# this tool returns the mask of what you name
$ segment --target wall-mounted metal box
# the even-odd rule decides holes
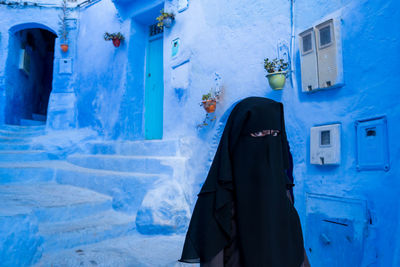
[[[306,223],[305,246],[312,267],[326,267],[361,266],[364,252],[364,241],[367,230],[368,215],[366,201],[362,200],[343,198],[339,197],[307,193],[306,202]]]
[[[189,5],[189,1],[187,0],[178,0],[178,12],[182,12],[186,10],[187,9]]]
[[[173,58],[177,56],[179,52],[180,42],[180,38],[178,38],[174,39],[171,43],[171,58]]]
[[[332,124],[331,125],[327,125],[312,127],[310,133],[310,163],[319,165],[340,164],[341,158],[341,124]]]
[[[315,29],[311,28],[300,34],[301,65],[302,85],[303,91],[311,91],[318,88],[318,67],[316,50],[315,41],[315,35],[314,30]]]
[[[310,92],[315,90],[339,87],[344,85],[342,59],[342,49],[340,29],[340,19],[338,15],[331,15],[329,19],[326,19],[319,23],[317,23],[310,28],[304,31],[299,34],[301,63],[302,92]]]
[[[188,58],[187,60],[183,60],[183,61],[176,65],[172,66],[171,77],[171,86],[175,89],[181,89],[185,90],[188,89],[189,85],[190,64],[190,60]]]
[[[72,74],[72,58],[60,58],[59,61],[59,74]]]
[[[387,120],[385,116],[363,120],[356,121],[355,125],[356,127],[356,155],[357,169],[358,171],[367,170],[383,170],[387,171],[390,169],[389,158],[389,154],[387,130]]]

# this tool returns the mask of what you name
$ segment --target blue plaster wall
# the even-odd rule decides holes
[[[295,171],[297,182],[296,190],[297,204],[303,219],[305,215],[305,193],[315,193],[366,200],[371,219],[365,241],[363,266],[374,264],[373,266],[395,266],[393,260],[397,239],[394,234],[399,226],[399,211],[393,207],[398,206],[399,170],[397,163],[399,158],[400,146],[396,133],[399,131],[398,120],[400,109],[398,104],[400,76],[388,74],[387,69],[398,69],[400,65],[400,32],[387,29],[388,25],[396,25],[400,18],[399,4],[395,1],[330,1],[322,5],[320,1],[295,1],[295,24],[297,33],[310,27],[317,21],[334,11],[342,9],[341,24],[343,63],[345,86],[339,89],[308,94],[302,93],[300,87],[285,91],[282,99],[285,106],[288,133],[295,159]],[[388,172],[382,171],[356,171],[355,120],[377,117],[386,114],[388,122],[389,155],[391,168]],[[339,121],[342,125],[342,163],[336,167],[314,166],[309,163],[309,128],[319,124],[326,124]],[[296,84],[301,86],[300,62],[298,48],[298,40],[296,40]],[[312,228],[313,224],[305,227]]]
[[[15,43],[13,37],[14,33],[24,29],[37,28],[45,29],[55,34],[58,32],[58,18],[60,11],[53,2],[45,7],[41,7],[41,2],[36,6],[26,6],[21,5],[17,6],[8,6],[4,4],[0,4],[0,30],[1,34],[0,43],[0,86],[1,98],[0,103],[4,103],[0,109],[0,122],[6,122],[6,116],[7,98],[10,94],[7,95],[7,88],[13,88],[13,86],[6,83],[13,83],[13,78],[17,78],[15,72],[7,76],[7,72],[13,65],[16,55]],[[59,38],[56,39],[53,69],[53,79],[52,92],[49,99],[48,112],[47,129],[52,130],[63,130],[76,127],[76,96],[74,91],[73,82],[74,78],[72,74],[59,74],[60,63],[60,59],[67,58],[71,58],[75,63],[76,51],[77,27],[71,27],[69,38],[69,51],[66,53],[61,52]],[[71,10],[70,19],[76,19],[78,9]],[[73,70],[75,65],[73,63]]]
[[[400,259],[394,252],[399,252],[400,243],[392,233],[400,233],[398,204],[399,170],[396,164],[400,151],[397,136],[400,127],[396,124],[399,114],[399,77],[393,73],[399,68],[399,4],[394,1],[381,2],[377,0],[294,1],[294,21],[296,34],[312,25],[326,15],[342,8],[342,27],[343,59],[345,86],[339,89],[308,94],[302,93],[299,87],[301,83],[300,64],[297,37],[293,56],[295,60],[293,86],[289,80],[282,92],[275,92],[269,88],[263,67],[264,57],[277,57],[277,45],[280,39],[290,43],[291,32],[290,1],[262,0],[245,1],[233,0],[212,1],[208,0],[190,1],[189,8],[181,13],[176,12],[178,1],[113,1],[104,0],[77,13],[79,27],[73,32],[70,52],[64,54],[56,49],[55,71],[48,126],[55,129],[70,127],[91,127],[107,139],[143,139],[143,113],[145,42],[145,28],[157,14],[156,9],[162,7],[177,14],[173,28],[164,31],[164,139],[182,139],[186,146],[185,156],[189,157],[187,183],[193,187],[184,189],[192,193],[188,200],[193,204],[200,185],[206,176],[209,162],[218,141],[218,122],[198,131],[196,127],[204,118],[205,112],[199,105],[202,96],[215,86],[215,73],[220,74],[224,94],[215,114],[218,121],[234,102],[248,96],[265,96],[284,103],[288,136],[294,156],[296,185],[295,190],[296,207],[299,212],[304,230],[319,225],[306,225],[306,193],[313,193],[366,200],[371,216],[365,241],[363,266],[395,266]],[[357,172],[355,166],[355,120],[386,115],[388,120],[391,168],[388,172],[378,171]],[[309,131],[311,126],[339,121],[342,125],[342,163],[336,167],[309,165]],[[7,30],[18,23],[37,22],[56,30],[57,13],[49,8],[34,12],[29,9],[13,10],[0,6],[1,10],[0,27],[2,35],[0,41],[0,91],[4,101],[4,74],[9,37]],[[185,62],[189,65],[188,87],[177,91],[173,88],[171,79],[173,67]],[[102,38],[105,31],[114,32],[121,31],[127,38],[118,49]],[[58,75],[58,59],[65,57],[73,58],[73,73],[69,75]],[[171,59],[171,41],[180,37],[181,44],[178,56]]]
[[[123,22],[117,13],[113,4],[109,1],[102,1],[97,4],[81,10],[79,14],[79,32],[77,40],[78,44],[73,86],[77,97],[77,103],[76,107],[77,115],[78,127],[91,127],[98,131],[99,134],[107,138],[117,138],[120,134],[122,125],[126,124],[126,117],[130,116],[126,112],[123,107],[126,96],[126,80],[127,48],[129,44],[129,21]],[[126,39],[119,48],[114,47],[111,41],[106,41],[102,38],[105,32],[121,32],[125,35]],[[98,20],[99,16],[103,19]]]
[[[399,31],[387,30],[388,26],[398,27],[396,22],[399,18],[398,4],[391,0],[383,4],[378,1],[332,1],[328,3],[317,1],[295,1],[294,8],[295,35],[309,27],[330,13],[342,9],[342,33],[345,86],[339,89],[308,94],[302,93],[300,88],[301,78],[297,36],[295,40],[294,59],[294,80],[288,81],[283,92],[274,92],[268,87],[262,64],[264,57],[277,57],[277,45],[280,40],[290,43],[291,28],[290,1],[249,1],[245,4],[241,1],[190,1],[189,9],[177,14],[177,1],[167,1],[164,9],[176,12],[176,21],[173,27],[164,31],[164,71],[165,75],[164,134],[166,139],[177,137],[191,137],[192,150],[197,152],[191,158],[190,173],[196,177],[193,182],[195,188],[201,184],[207,172],[207,158],[211,158],[218,139],[217,123],[199,131],[195,127],[204,119],[204,112],[198,105],[202,95],[214,86],[214,72],[221,74],[224,91],[223,100],[218,105],[216,115],[218,120],[235,101],[250,95],[265,96],[284,103],[288,134],[295,160],[295,172],[296,186],[295,191],[296,205],[301,217],[304,232],[319,225],[306,225],[306,192],[332,196],[366,200],[370,216],[370,222],[365,239],[363,265],[392,266],[395,249],[399,244],[391,233],[398,231],[398,212],[388,203],[398,203],[396,197],[398,185],[398,167],[394,164],[399,157],[399,144],[394,133],[398,132],[396,121],[400,111],[397,104],[399,78],[390,71],[398,68]],[[389,172],[379,171],[357,172],[355,164],[355,120],[386,115],[388,120],[391,168]],[[314,166],[309,164],[309,135],[310,127],[339,121],[342,125],[342,163],[338,166]],[[171,84],[172,67],[188,59],[190,64],[189,87],[178,95]],[[131,5],[124,1],[115,1],[126,17],[133,15],[133,10],[142,10],[138,1]],[[180,52],[176,58],[170,59],[170,43],[176,38],[181,38]]]

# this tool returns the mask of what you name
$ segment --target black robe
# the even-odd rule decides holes
[[[194,209],[185,241],[180,261],[192,263],[209,261],[222,250],[229,245],[232,234],[232,209],[234,204],[237,228],[237,234],[241,263],[245,267],[299,267],[304,259],[303,237],[299,217],[293,205],[286,194],[287,186],[292,183],[285,172],[290,166],[290,159],[283,114],[283,105],[267,98],[257,97],[249,97],[239,102],[233,109],[228,119],[208,175],[201,189]],[[279,134],[254,137],[250,134],[264,130],[278,130]]]

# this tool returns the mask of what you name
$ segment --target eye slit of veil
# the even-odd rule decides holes
[[[253,137],[263,137],[267,135],[277,136],[281,133],[280,132],[279,130],[263,130],[258,132],[252,133],[249,134]]]

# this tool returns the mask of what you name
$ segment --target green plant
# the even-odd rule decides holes
[[[280,59],[276,58],[271,61],[270,62],[269,58],[265,58],[267,59],[264,59],[264,66],[265,70],[269,73],[284,71],[288,68],[288,64],[284,59]]]
[[[164,9],[161,9],[160,13],[162,14],[155,19],[158,21],[157,25],[159,28],[163,28],[164,24],[164,19],[169,18],[171,18],[173,20],[175,19],[175,15],[172,13],[164,12]]]
[[[207,94],[203,94],[202,96],[202,100],[204,101],[211,100],[212,96],[211,98],[211,92]]]
[[[69,31],[68,18],[69,14],[69,10],[67,6],[67,0],[62,0],[61,10],[61,14],[59,16],[59,26],[60,26],[59,30],[59,34],[61,38],[62,42],[66,43],[68,39]]]
[[[111,33],[105,32],[104,36],[104,40],[108,41],[111,40],[119,39],[120,40],[125,40],[125,38],[121,32],[113,33]]]

